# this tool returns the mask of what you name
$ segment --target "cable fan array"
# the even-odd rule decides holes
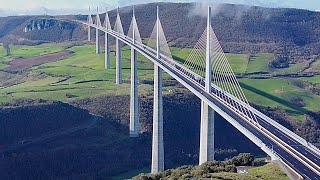
[[[142,41],[139,31],[135,16],[133,16],[132,19],[129,29],[128,34],[127,36],[133,39],[133,31],[134,33],[134,37],[136,42],[142,43]]]
[[[215,93],[224,101],[232,106],[249,118],[257,122],[255,115],[252,111],[252,108],[246,98],[234,73],[218,40],[216,35],[210,26],[210,57],[212,65],[212,83],[215,85],[216,89]],[[207,28],[198,41],[183,65],[188,69],[192,71],[200,76],[204,78],[205,76],[206,58],[207,36]],[[148,42],[147,45],[151,49],[156,53],[157,39],[157,30],[159,30],[160,56],[169,59],[173,59],[169,46],[167,42],[166,37],[159,19],[158,18],[154,27]],[[128,33],[128,37],[133,38],[133,32],[134,32],[136,42],[142,43],[142,41],[136,21],[135,16],[133,16]],[[124,34],[124,33],[120,17],[118,13],[114,27],[114,31],[118,32],[120,34]],[[107,18],[104,23],[106,27],[110,27],[110,23]],[[97,18],[97,23],[101,25],[100,18]],[[92,21],[92,18],[89,17],[88,22]]]
[[[216,35],[210,26],[210,57],[212,65],[212,82],[218,91],[214,91],[222,100],[231,105],[242,113],[249,118],[257,122],[255,115],[252,111],[253,108],[250,106],[244,93],[241,88],[239,83],[236,77],[218,40]],[[205,76],[206,56],[207,32],[207,28],[198,41],[188,57],[184,63],[185,67],[204,78]]]
[[[166,38],[165,34],[162,27],[160,20],[157,20],[150,37],[148,42],[147,45],[148,46],[155,50],[156,50],[157,40],[157,23],[159,26],[159,36],[160,52],[161,56],[165,56],[170,59],[172,59],[172,55],[168,44]]]

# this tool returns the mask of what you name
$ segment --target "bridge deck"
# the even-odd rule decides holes
[[[238,127],[242,127],[245,132],[238,130],[251,139],[259,139],[260,141],[254,141],[255,143],[270,155],[270,152],[281,159],[286,165],[293,169],[305,179],[319,179],[320,173],[320,159],[318,154],[314,147],[305,146],[305,145],[301,143],[300,136],[297,140],[297,135],[290,136],[287,131],[281,130],[285,127],[276,126],[275,123],[262,116],[260,112],[254,109],[254,112],[257,118],[257,122],[244,116],[243,112],[241,113],[235,108],[224,102],[231,102],[241,107],[245,106],[233,97],[227,95],[215,86],[212,86],[212,93],[208,93],[204,91],[204,80],[193,74],[187,69],[173,60],[163,55],[158,59],[154,50],[142,44],[136,43],[133,44],[132,39],[126,36],[119,34],[112,30],[107,30],[103,27],[99,27],[93,24],[89,24],[85,22],[75,21],[75,22],[84,24],[96,28],[109,34],[119,39],[126,44],[132,47],[150,60],[155,63],[194,93],[201,99],[207,101],[212,108],[217,109],[221,112],[224,112],[222,116],[228,119],[232,118],[234,126],[235,123],[239,125]],[[251,135],[255,137],[249,137]]]

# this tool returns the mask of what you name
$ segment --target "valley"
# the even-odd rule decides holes
[[[104,69],[104,44],[100,47],[103,52],[97,56],[94,41],[87,41],[85,27],[67,22],[54,21],[53,17],[44,15],[35,17],[31,16],[0,18],[0,174],[0,179],[125,179],[150,171],[152,131],[153,89],[153,64],[138,53],[140,137],[136,139],[129,138],[130,67],[131,51],[128,46],[122,46],[122,63],[124,84],[115,85],[116,68],[114,43],[111,39],[111,70]],[[250,104],[262,112],[313,144],[320,148],[320,77],[319,34],[317,21],[320,17],[319,13],[303,10],[254,7],[242,11],[241,5],[223,4],[213,19],[214,28],[225,52],[228,60]],[[195,177],[217,165],[194,166],[199,160],[200,99],[194,95],[164,72],[164,133],[166,171],[156,175],[155,180],[159,177],[169,178],[191,174]],[[174,60],[181,64],[188,58],[196,41],[203,31],[204,22],[203,17],[189,14],[193,4],[173,3],[154,3],[137,6],[137,17],[144,43],[148,42],[149,33],[152,29],[154,18],[153,8],[157,5],[164,9],[162,16],[164,29],[168,36],[169,46]],[[263,158],[267,155],[220,116],[216,115],[215,158],[221,161],[232,158],[240,153],[251,153],[254,158]],[[215,171],[207,174],[215,178],[238,179],[288,179],[273,163],[260,164],[245,175],[235,173],[235,168],[222,171]],[[126,32],[131,18],[131,10],[126,7],[120,10]],[[183,31],[188,35],[184,37],[178,29],[184,23],[191,24]],[[64,17],[85,20],[85,15],[71,15]],[[115,9],[109,13],[113,25],[115,19]],[[37,28],[35,22],[45,22],[43,27]],[[146,179],[149,175],[143,174],[135,178]],[[234,12],[241,12],[243,18],[239,18]],[[1,24],[12,24],[5,30]],[[260,17],[261,12],[268,17]]]

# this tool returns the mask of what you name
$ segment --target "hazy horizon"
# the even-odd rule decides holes
[[[292,8],[305,9],[315,11],[320,11],[320,1],[315,0],[311,0],[306,2],[302,0],[286,0],[282,1],[276,0],[271,0],[266,2],[259,0],[217,0],[213,1],[203,0],[151,0],[137,0],[133,2],[124,0],[111,0],[107,1],[101,0],[71,0],[67,1],[61,0],[50,1],[46,0],[27,0],[23,1],[19,0],[13,0],[9,1],[1,2],[0,12],[0,16],[29,15],[41,15],[45,14],[52,15],[82,14],[88,14],[88,8],[91,7],[95,10],[98,6],[102,13],[106,9],[104,8],[108,7],[108,9],[114,9],[118,7],[130,6],[130,5],[151,3],[155,2],[192,3],[203,3],[207,4],[212,3],[218,4],[223,3],[238,4],[242,4],[252,6],[272,7],[279,8]],[[20,7],[15,7],[18,3]],[[0,2],[3,1],[5,0],[0,0]]]

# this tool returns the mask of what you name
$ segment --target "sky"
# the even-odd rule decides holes
[[[107,6],[109,10],[118,7],[128,6],[136,4],[142,4],[154,2],[183,2],[214,3],[226,3],[239,4],[254,5],[268,7],[286,7],[293,8],[306,9],[316,11],[320,11],[320,0],[0,0],[0,16],[19,15],[25,15],[48,14],[52,15],[63,14],[88,14],[88,7],[100,7],[103,12]]]

